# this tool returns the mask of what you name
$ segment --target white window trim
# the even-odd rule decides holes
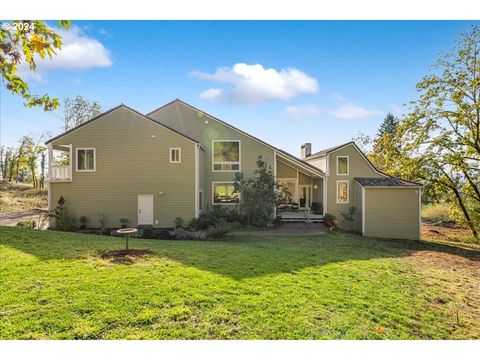
[[[336,203],[339,204],[348,204],[349,202],[349,181],[347,180],[337,180],[336,183]],[[339,201],[339,193],[338,191],[339,187],[339,183],[346,183],[347,185],[347,202]]]
[[[240,172],[241,170],[241,140],[212,140],[212,171],[215,172]],[[214,159],[214,144],[217,142],[238,142],[239,144],[239,161],[237,162],[215,162]],[[237,170],[215,170],[214,167],[215,164],[237,164],[238,162],[239,169]]]
[[[76,165],[76,171],[79,172],[95,172],[96,170],[96,148],[90,148],[92,147],[87,148],[81,147],[79,147],[75,149]],[[87,169],[83,170],[79,169],[78,152],[80,150],[93,150],[94,164],[94,165],[93,169]]]
[[[349,156],[337,156],[336,159],[336,175],[339,176],[348,176],[349,174],[349,167],[350,163],[349,160]],[[339,172],[339,168],[338,163],[340,158],[346,158],[347,160],[347,172],[344,174],[340,174]]]
[[[215,181],[213,182],[212,183],[212,205],[226,205],[224,206],[233,205],[238,205],[239,203],[215,203],[214,201],[214,197],[215,191],[214,193],[215,184],[232,184],[236,183],[233,181]],[[240,194],[238,194],[239,202],[240,202]]]
[[[170,163],[181,163],[181,148],[170,148],[169,151],[169,157]],[[179,154],[179,161],[172,161],[172,150],[178,150]]]

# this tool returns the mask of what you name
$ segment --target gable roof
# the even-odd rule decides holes
[[[100,118],[121,108],[124,108],[140,116],[145,119],[150,121],[171,131],[195,143],[200,144],[198,141],[170,127],[164,124],[158,122],[153,119],[122,103],[121,104],[106,111],[80,124],[75,127],[64,132],[59,135],[52,138],[46,141],[45,144],[48,144],[86,125]]]
[[[394,177],[384,177],[380,178],[362,177],[356,177],[353,179],[363,187],[421,187],[422,184]]]
[[[200,112],[221,124],[234,130],[270,148],[271,149],[276,151],[285,157],[293,161],[298,163],[307,168],[311,171],[323,177],[325,176],[325,173],[320,169],[297,157],[279,148],[275,147],[252,135],[247,133],[244,131],[235,127],[232,125],[214,116],[187,103],[182,100],[177,98],[158,108],[146,114],[148,116],[162,109],[175,103],[178,103],[190,108],[195,111]]]
[[[306,159],[312,159],[318,157],[324,156],[336,150],[348,145],[352,144],[356,146],[356,144],[352,141],[346,143],[329,148],[321,150],[315,153],[310,155],[311,156],[306,157]]]

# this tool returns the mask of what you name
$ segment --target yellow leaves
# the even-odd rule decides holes
[[[33,46],[34,50],[40,54],[48,47],[49,47],[49,43],[43,38],[37,35],[38,34],[33,34],[30,40],[30,44]]]
[[[384,328],[381,326],[375,326],[374,331],[378,334],[384,334],[385,332],[385,328]]]

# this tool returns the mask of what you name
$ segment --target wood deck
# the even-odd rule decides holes
[[[316,215],[312,213],[308,214],[305,210],[300,210],[298,211],[277,211],[277,216],[282,216],[282,223],[319,223],[323,222],[323,215]]]

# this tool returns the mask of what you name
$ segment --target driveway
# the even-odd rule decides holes
[[[15,226],[19,221],[28,220],[33,220],[39,223],[39,217],[46,212],[46,209],[34,209],[30,210],[26,210],[14,212],[4,213],[0,213],[0,226]]]

